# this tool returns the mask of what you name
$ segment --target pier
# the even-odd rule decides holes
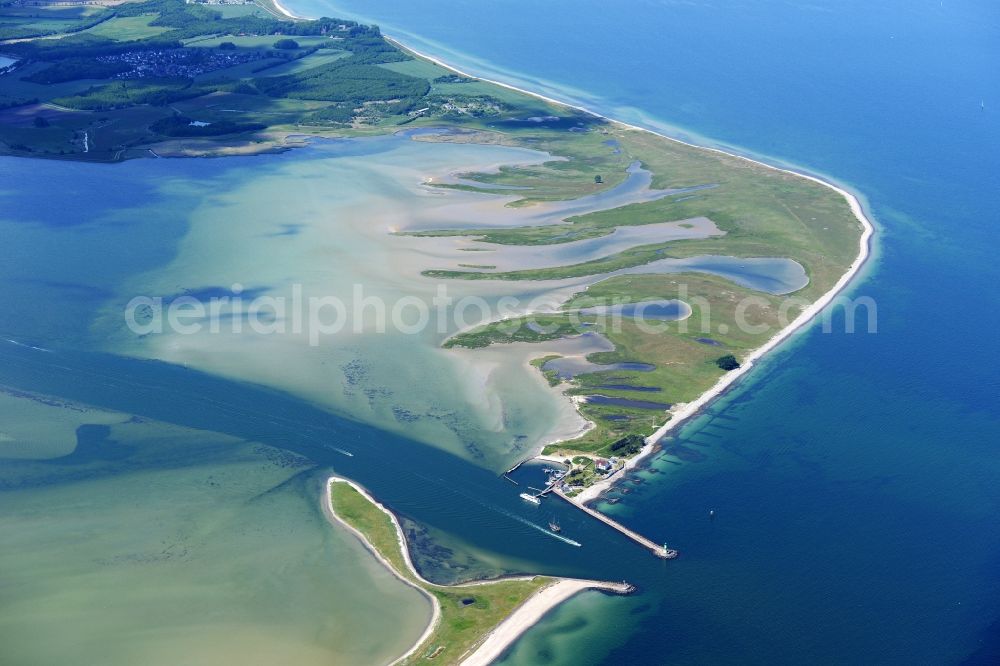
[[[595,584],[593,589],[600,589],[620,595],[628,595],[632,593],[636,590],[635,586],[623,580],[621,583],[604,583],[603,585],[599,586]]]
[[[654,555],[663,559],[675,559],[679,553],[675,550],[666,548],[665,545],[658,544],[626,527],[603,514],[580,503],[574,501],[558,489],[550,488],[550,492],[558,496],[594,518],[602,522],[639,544],[650,550]]]
[[[503,474],[507,475],[515,471],[526,462],[533,459],[531,458],[527,458],[518,462],[510,468]]]

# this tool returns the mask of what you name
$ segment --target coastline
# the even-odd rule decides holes
[[[498,582],[493,580],[479,581],[450,586],[438,585],[423,578],[413,564],[402,528],[393,512],[376,500],[360,485],[346,478],[332,475],[326,479],[322,496],[322,511],[330,523],[345,528],[358,539],[369,552],[398,579],[419,591],[432,602],[432,617],[426,629],[407,652],[390,662],[390,666],[401,663],[411,657],[430,637],[441,620],[441,603],[422,586],[452,589],[457,589],[488,585]],[[484,666],[495,660],[523,634],[559,604],[585,590],[594,589],[623,594],[624,584],[592,580],[552,577],[553,582],[543,587],[527,599],[496,626],[473,648],[471,654],[462,655],[459,662],[465,666]],[[408,570],[409,577],[401,572],[370,543],[363,533],[337,515],[332,508],[331,488],[334,483],[346,483],[389,517],[395,529],[397,541]],[[538,576],[514,576],[500,580],[533,580]]]
[[[610,477],[587,488],[569,501],[582,507],[613,487],[627,471],[635,468],[655,451],[659,443],[666,435],[698,414],[716,399],[732,388],[756,366],[757,362],[811,324],[852,284],[872,255],[876,227],[866,213],[857,195],[831,181],[793,168],[781,167],[737,153],[676,138],[655,130],[607,117],[590,109],[507,83],[466,72],[435,57],[417,50],[388,35],[383,35],[386,40],[403,50],[461,76],[475,79],[542,100],[551,104],[580,111],[628,130],[648,133],[674,143],[731,157],[774,171],[800,177],[829,188],[844,198],[861,228],[861,234],[858,240],[858,253],[848,268],[830,289],[814,301],[789,324],[744,358],[740,367],[723,375],[715,384],[691,402],[677,405],[669,412],[670,418],[647,438],[641,451],[625,462],[624,466]],[[547,602],[539,602],[539,610],[531,603],[558,584],[542,589],[495,628],[463,664],[486,664],[497,657],[526,630],[552,608],[588,585],[566,594],[549,593]],[[538,444],[538,453],[530,459],[558,461],[556,457],[544,456],[540,453],[546,444]],[[276,8],[291,19],[299,19],[276,1],[270,0]],[[398,531],[409,563],[409,558],[402,532]],[[414,647],[403,659],[413,653],[425,638],[426,634]],[[479,656],[487,647],[490,651],[491,657]],[[391,512],[375,503],[391,516]],[[427,632],[432,631],[433,621]]]
[[[266,0],[265,4],[269,3],[281,14],[293,20],[306,20],[305,17],[296,16],[292,13],[286,8],[280,4],[279,0]]]
[[[474,652],[461,662],[462,666],[487,666],[496,660],[524,633],[555,607],[584,590],[594,588],[593,581],[563,579],[544,588],[527,600],[490,633]]]
[[[874,225],[867,217],[860,202],[855,195],[844,189],[814,176],[772,166],[749,158],[732,155],[775,170],[796,175],[826,186],[841,194],[847,201],[852,212],[861,224],[863,230],[859,242],[859,252],[849,268],[831,288],[802,312],[787,326],[779,331],[764,344],[751,352],[743,361],[740,367],[725,374],[709,389],[692,402],[677,406],[676,411],[670,412],[672,417],[648,437],[642,450],[613,475],[585,489],[571,500],[581,504],[593,501],[613,486],[621,475],[637,466],[640,461],[652,454],[660,440],[673,430],[698,414],[713,401],[729,390],[755,367],[756,362],[800,331],[804,331],[839,295],[847,289],[871,256],[871,244],[875,230]]]
[[[652,453],[656,445],[665,435],[697,414],[749,372],[761,358],[811,323],[839,295],[847,289],[871,256],[875,227],[857,196],[844,188],[820,177],[790,168],[780,167],[740,154],[713,147],[704,146],[670,136],[655,130],[610,118],[585,107],[560,100],[500,81],[471,74],[433,56],[419,51],[388,35],[383,35],[385,39],[399,48],[461,76],[472,78],[537,98],[550,103],[583,112],[632,131],[646,132],[678,144],[735,158],[775,171],[801,177],[826,187],[840,194],[847,202],[851,211],[862,227],[858,254],[848,269],[831,288],[807,308],[787,326],[779,331],[763,345],[750,353],[743,361],[741,367],[725,374],[714,385],[692,402],[679,405],[668,420],[646,439],[646,444],[638,454],[626,462],[624,467],[609,478],[595,484],[571,500],[581,504],[592,501],[616,483],[618,478]],[[274,0],[270,0],[278,10],[290,18],[296,20],[305,18],[293,14]],[[538,447],[537,459],[544,446],[555,442],[549,442]]]
[[[604,116],[588,108],[558,100],[520,87],[468,73],[434,57],[416,50],[385,34],[387,40],[402,49],[462,76],[473,78],[540,99],[550,103],[584,112],[632,131],[645,132],[676,143],[746,161],[771,170],[804,178],[833,190],[843,197],[862,228],[858,254],[848,269],[830,289],[808,307],[793,321],[745,358],[740,368],[726,373],[714,385],[692,402],[679,405],[668,420],[646,439],[646,444],[638,454],[626,461],[624,467],[612,476],[585,489],[570,501],[582,504],[592,501],[615,484],[620,476],[654,452],[657,443],[668,433],[696,415],[718,397],[734,386],[737,381],[748,373],[762,357],[808,325],[847,288],[871,257],[875,226],[865,213],[863,205],[855,194],[823,178],[790,168],[779,167],[747,156],[713,147],[703,146],[666,135],[661,132]],[[545,446],[556,442],[549,442],[539,447],[539,452]],[[532,458],[544,460],[540,453]]]
[[[327,519],[333,524],[345,528],[356,537],[377,560],[398,579],[422,593],[432,603],[432,619],[423,633],[406,653],[391,662],[390,666],[400,663],[412,655],[430,636],[439,622],[441,614],[440,604],[436,598],[397,570],[367,539],[361,532],[335,514],[332,508],[331,485],[338,482],[347,483],[389,516],[403,545],[402,552],[411,574],[420,580],[423,580],[412,563],[402,530],[394,514],[378,502],[359,485],[343,477],[329,476],[324,485],[324,491],[322,497],[322,510]]]

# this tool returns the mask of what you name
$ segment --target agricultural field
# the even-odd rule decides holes
[[[283,150],[285,135],[308,133],[324,136],[349,136],[447,120],[481,128],[486,120],[512,118],[527,113],[552,113],[550,108],[525,95],[502,94],[503,101],[476,91],[474,83],[443,68],[415,58],[383,40],[377,29],[329,17],[309,22],[280,19],[261,5],[208,5],[177,0],[145,0],[103,7],[68,7],[61,9],[0,7],[0,24],[25,28],[0,46],[12,64],[0,70],[0,153],[93,161],[112,161],[145,156],[190,137],[191,154],[213,154],[211,137],[215,137],[220,154],[239,144],[253,151]]]

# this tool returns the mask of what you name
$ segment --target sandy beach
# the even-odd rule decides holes
[[[463,666],[486,666],[495,660],[519,637],[554,607],[586,589],[603,589],[609,584],[595,581],[564,579],[544,588],[528,600],[489,634],[484,642],[468,657],[461,662]]]
[[[300,17],[293,14],[278,2],[278,0],[270,0],[271,3],[278,12],[292,19],[297,20],[302,19],[305,17]]]
[[[432,607],[432,618],[426,629],[410,649],[390,664],[399,664],[419,649],[432,633],[440,621],[441,609],[439,600],[420,586],[458,588],[489,585],[497,581],[481,581],[452,586],[439,586],[422,577],[413,564],[402,529],[395,515],[383,505],[374,499],[363,487],[345,478],[330,475],[325,484],[322,499],[322,512],[332,524],[345,528],[351,533],[394,575],[408,585],[420,591],[430,600]],[[566,578],[556,578],[553,583],[544,587],[518,607],[504,620],[460,663],[465,664],[489,664],[526,631],[559,604],[580,592],[589,589],[596,589],[619,593],[625,592],[627,587],[624,583]],[[362,533],[334,513],[331,501],[331,488],[334,483],[346,483],[357,491],[388,516],[395,527],[397,539],[408,570],[408,576],[397,570],[367,539]],[[533,576],[507,578],[504,580],[532,580]],[[414,584],[413,579],[419,581],[421,585]]]

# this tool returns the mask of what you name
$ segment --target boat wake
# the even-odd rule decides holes
[[[23,343],[16,340],[7,338],[6,341],[18,346],[48,353],[52,353],[52,350]]]
[[[547,536],[551,537],[573,546],[581,548],[582,544],[576,541],[552,532],[547,529],[513,513],[508,512],[502,509],[497,508],[497,511],[510,517],[541,532]]]

